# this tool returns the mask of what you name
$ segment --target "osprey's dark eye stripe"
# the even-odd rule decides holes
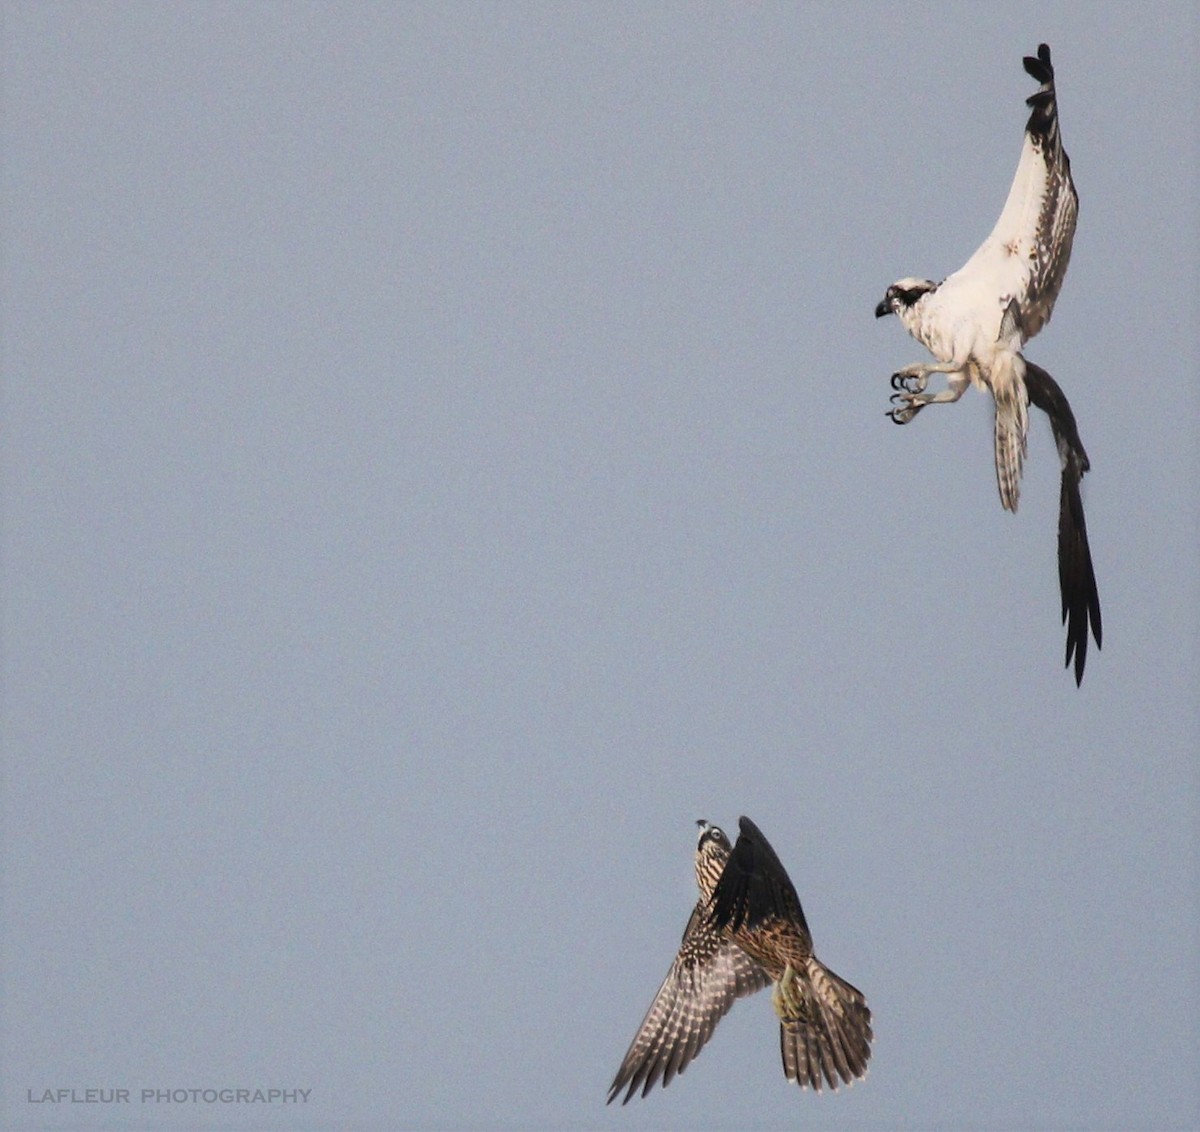
[[[894,294],[906,306],[912,306],[923,294],[927,293],[934,288],[914,288],[908,289],[896,288]]]

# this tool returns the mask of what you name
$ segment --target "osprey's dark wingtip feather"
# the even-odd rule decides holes
[[[1041,84],[1036,92],[1026,99],[1026,104],[1032,111],[1026,126],[1027,132],[1035,137],[1050,137],[1054,130],[1057,113],[1053,66],[1051,65],[1049,48],[1044,43],[1038,47],[1038,57],[1028,56],[1024,57],[1024,67],[1027,73]]]
[[[1053,82],[1054,75],[1049,46],[1043,42],[1037,49],[1037,57],[1025,56],[1023,61],[1026,72],[1039,83],[1048,84]]]

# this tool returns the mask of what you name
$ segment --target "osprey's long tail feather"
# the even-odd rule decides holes
[[[1027,448],[1028,420],[1028,398],[1024,378],[1024,363],[1019,354],[1000,353],[991,372],[991,386],[995,404],[995,461],[998,487],[1002,505],[1007,510],[1017,512],[1023,463]]]
[[[1081,442],[1074,414],[1063,391],[1048,373],[1033,363],[1026,363],[1026,385],[1031,403],[1044,411],[1049,418],[1062,466],[1058,539],[1058,562],[1063,621],[1067,626],[1065,661],[1068,666],[1073,662],[1077,685],[1081,683],[1087,654],[1089,623],[1097,648],[1101,648],[1102,636],[1101,610],[1088,539],[1081,493],[1081,479],[1090,466],[1087,454]]]

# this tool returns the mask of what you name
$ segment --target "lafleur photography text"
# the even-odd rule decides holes
[[[307,1104],[312,1089],[248,1088],[205,1088],[177,1089],[143,1088],[139,1090],[124,1088],[73,1088],[27,1089],[27,1103],[64,1104],[251,1104],[274,1105]]]

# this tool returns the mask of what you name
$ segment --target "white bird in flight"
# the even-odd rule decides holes
[[[1061,139],[1053,69],[1048,45],[1041,44],[1035,57],[1025,57],[1024,68],[1041,86],[1026,101],[1031,110],[1013,183],[996,226],[967,263],[940,283],[909,276],[892,284],[875,310],[876,318],[895,313],[910,334],[930,350],[937,362],[912,364],[894,373],[891,417],[897,424],[908,424],[925,405],[956,402],[970,384],[991,392],[995,405],[994,443],[997,480],[1002,507],[1017,511],[1023,461],[1026,453],[1029,401],[1048,414],[1062,463],[1059,533],[1059,568],[1063,618],[1068,628],[1066,664],[1074,658],[1076,682],[1081,683],[1087,650],[1089,621],[1098,649],[1101,644],[1101,618],[1079,484],[1089,465],[1068,400],[1048,373],[1026,361],[1020,350],[1049,320],[1069,263],[1079,201]],[[945,373],[948,387],[937,394],[925,392],[930,374]]]

